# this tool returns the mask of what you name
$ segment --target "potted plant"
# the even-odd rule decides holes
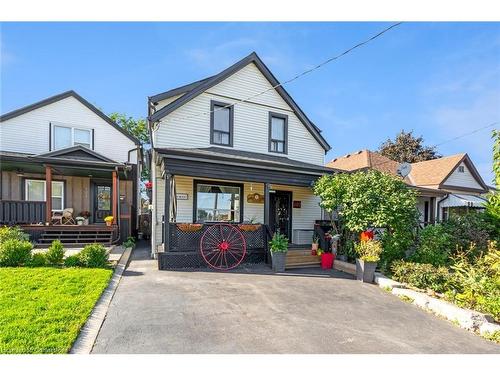
[[[369,239],[371,240],[361,241],[355,245],[355,250],[358,257],[356,259],[356,274],[357,280],[364,282],[372,283],[374,279],[374,275],[376,267],[381,255],[382,251],[382,246],[380,242],[375,240]]]
[[[278,272],[284,272],[285,270],[286,256],[288,248],[288,238],[284,235],[279,233],[275,233],[272,239],[269,243],[272,257],[272,267],[273,271]]]
[[[329,250],[325,250],[321,255],[321,268],[324,269],[332,269],[335,255],[333,254],[331,249],[327,249]]]
[[[316,255],[319,247],[319,236],[315,235],[313,235],[311,251],[311,255]]]
[[[80,211],[80,216],[84,218],[83,225],[89,225],[89,221],[90,213],[89,211],[82,211],[81,213]]]
[[[107,226],[110,227],[112,225],[114,218],[113,216],[108,216],[104,218],[104,220]]]
[[[75,219],[75,220],[77,223],[77,225],[83,225],[84,223],[85,218],[81,216],[77,216]]]

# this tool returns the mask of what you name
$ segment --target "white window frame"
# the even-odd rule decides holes
[[[65,124],[56,123],[52,123],[52,143],[51,141],[53,151],[60,149],[64,149],[62,148],[56,148],[56,142],[55,144],[56,136],[55,138],[56,132],[56,127],[70,129],[71,131],[71,145],[67,147],[70,147],[75,146],[75,130],[85,131],[89,132],[90,138],[89,149],[93,150],[94,148],[94,144],[92,134],[94,129],[90,128],[82,128]]]
[[[43,182],[44,187],[43,189],[44,201],[46,201],[46,195],[47,197],[46,188],[46,182],[45,180],[35,179],[25,179],[24,185],[25,193],[25,200],[28,201],[28,183],[29,181],[38,182]],[[59,212],[64,210],[65,209],[64,204],[65,201],[64,196],[64,181],[52,181],[52,184],[58,184],[62,185],[61,192],[61,196],[54,196],[54,194],[52,194],[51,199],[54,198],[61,198],[62,209],[52,209],[53,212]],[[52,193],[54,191],[53,187],[52,189]]]
[[[458,168],[458,172],[461,173],[465,173],[465,167],[464,165],[460,165]]]

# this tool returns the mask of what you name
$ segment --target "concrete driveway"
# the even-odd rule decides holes
[[[375,286],[360,283],[340,272],[333,278],[320,273],[315,275],[308,271],[274,275],[264,266],[228,273],[201,271],[196,272],[158,271],[156,262],[148,257],[149,250],[144,247],[136,249],[132,260],[119,285],[93,349],[93,353],[500,353],[500,345],[489,342],[398,299]]]

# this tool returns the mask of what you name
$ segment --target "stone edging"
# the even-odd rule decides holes
[[[85,324],[80,331],[77,338],[71,347],[70,354],[90,354],[100,329],[107,313],[108,308],[121,279],[123,273],[128,263],[133,248],[126,248],[119,260],[111,279],[108,285],[98,300]]]
[[[406,297],[413,304],[423,309],[430,311],[455,323],[465,329],[480,333],[481,335],[494,333],[500,331],[500,324],[495,323],[489,315],[477,312],[472,310],[461,308],[451,303],[428,295],[424,293],[415,291],[410,289],[407,289],[405,285],[389,278],[380,273],[375,273],[375,282],[379,287],[390,290],[391,293],[399,297]]]

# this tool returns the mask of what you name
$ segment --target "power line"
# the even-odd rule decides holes
[[[336,60],[348,54],[354,50],[369,43],[374,40],[378,38],[387,32],[396,27],[402,24],[402,22],[397,22],[384,29],[371,37],[359,43],[339,54],[330,58],[311,68],[298,74],[292,78],[283,82],[273,86],[263,91],[253,95],[244,99],[238,100],[230,104],[228,104],[222,107],[218,107],[213,110],[201,112],[196,114],[190,115],[184,117],[176,118],[178,120],[183,120],[192,118],[197,117],[203,115],[208,115],[214,112],[222,110],[233,106],[242,103],[247,102],[255,98],[286,84],[288,84]],[[167,122],[173,120],[172,119],[164,119],[160,122]]]
[[[496,121],[498,122],[495,122],[480,128],[478,128],[472,131],[458,136],[442,142],[433,146],[433,147],[437,147],[449,142],[465,137],[465,136],[473,134],[485,129],[489,128],[496,125],[500,124],[500,122]]]

